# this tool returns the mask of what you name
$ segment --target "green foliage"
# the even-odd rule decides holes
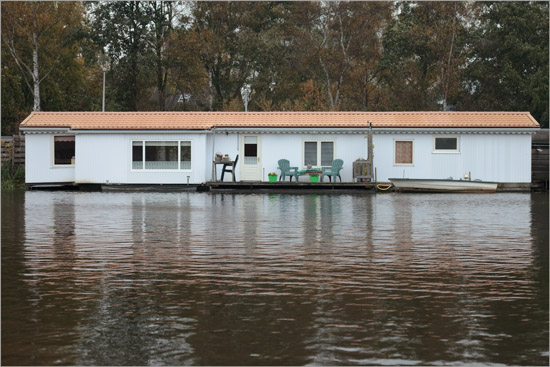
[[[11,163],[9,161],[2,164],[1,169],[2,190],[9,189],[13,189],[19,187],[24,187],[25,183],[25,173],[24,166],[21,165],[16,168],[12,167]]]
[[[480,25],[472,31],[472,61],[466,71],[463,95],[458,104],[461,109],[528,111],[544,126],[548,128],[549,110],[549,58],[549,6],[548,2],[496,2],[479,4],[477,9]]]
[[[412,5],[408,3],[398,3],[395,10],[398,14],[391,23],[384,38],[384,53],[380,66],[382,74],[382,83],[391,90],[391,110],[437,110],[440,105],[446,105],[456,92],[459,85],[468,54],[467,43],[467,25],[470,7],[468,3],[448,2],[421,2]]]
[[[33,108],[34,83],[40,84],[40,101],[41,108],[48,111],[63,110],[87,110],[93,107],[88,94],[92,89],[86,76],[88,70],[82,61],[80,41],[87,32],[83,25],[84,9],[80,3],[72,2],[55,3],[51,2],[2,2],[2,89],[1,93],[2,113],[2,135],[10,135],[17,132],[19,122],[23,120]],[[36,46],[38,50],[38,81],[34,80],[32,71],[34,66],[32,51],[35,42],[33,34],[36,36]]]
[[[41,83],[41,105],[43,110],[101,110],[103,70],[98,60],[105,54],[108,62],[106,77],[106,111],[158,110],[244,110],[241,89],[247,85],[251,90],[249,111],[304,110],[438,110],[448,108],[460,110],[529,110],[542,126],[548,126],[548,53],[549,37],[548,2],[198,2],[121,2],[60,3],[34,2],[40,9],[40,24],[51,25],[40,39],[39,62],[44,78]],[[9,135],[17,131],[17,125],[33,108],[33,90],[28,71],[20,67],[10,51],[7,40],[13,39],[20,60],[32,65],[32,41],[27,37],[30,25],[26,2],[2,2],[2,41],[2,134]]]

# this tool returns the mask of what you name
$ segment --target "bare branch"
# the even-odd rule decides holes
[[[7,37],[3,36],[2,38],[7,47],[15,61],[20,70],[27,85],[32,92],[33,89],[30,84],[26,75],[25,68],[28,73],[32,75],[32,72],[28,65],[25,63],[17,56],[14,45],[9,43],[6,39]]]

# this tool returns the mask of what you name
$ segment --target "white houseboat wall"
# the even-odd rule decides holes
[[[528,113],[496,112],[492,113],[418,112],[408,114],[437,120],[440,115],[443,121],[458,114],[484,117],[492,121],[486,128],[482,123],[461,127],[459,123],[424,123],[418,128],[411,122],[400,127],[376,122],[389,113],[169,113],[77,113],[33,112],[20,126],[26,137],[25,181],[29,185],[49,183],[76,184],[200,184],[212,180],[212,164],[216,152],[227,154],[233,159],[239,156],[236,172],[236,181],[268,181],[268,172],[278,172],[278,159],[288,159],[291,165],[304,169],[309,162],[314,167],[329,166],[332,159],[343,159],[344,165],[341,174],[342,182],[352,182],[352,163],[359,158],[368,158],[368,120],[373,122],[374,163],[378,182],[385,182],[391,177],[420,178],[462,178],[465,173],[471,172],[472,178],[503,183],[529,183],[531,179],[531,135],[540,128],[538,124]],[[175,122],[169,126],[142,121],[143,126],[127,123],[136,115],[154,119],[161,114],[175,119],[182,118],[192,121],[194,116],[209,119],[197,124]],[[90,116],[101,118],[108,115],[112,119],[127,119],[115,126],[88,123]],[[262,118],[275,115],[285,121],[278,126],[262,126]],[[353,118],[355,122],[347,124],[329,122],[332,116]],[[317,127],[314,122],[300,123],[302,118],[324,119]],[[241,118],[250,119],[250,115],[260,116],[257,121],[241,123]],[[406,117],[408,113],[392,113],[397,119]],[[231,175],[226,175],[225,181],[231,180]],[[221,176],[221,165],[217,177]]]

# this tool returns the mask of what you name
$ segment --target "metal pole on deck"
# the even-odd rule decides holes
[[[372,144],[373,137],[372,126],[372,122],[368,121],[367,121],[369,125],[369,129],[368,148],[368,159],[369,171],[371,178],[371,180],[376,178],[374,174],[373,157],[373,142]]]

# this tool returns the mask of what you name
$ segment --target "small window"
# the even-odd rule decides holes
[[[458,146],[458,137],[435,137],[434,140],[434,152],[441,152],[446,153],[444,152],[450,153],[459,151]]]
[[[75,136],[54,136],[54,165],[74,165],[75,149]]]
[[[413,140],[408,140],[406,141],[395,141],[395,159],[394,161],[396,165],[413,165]]]
[[[246,165],[256,165],[258,162],[258,140],[256,136],[244,136],[244,159],[243,163]]]
[[[315,167],[324,166],[331,166],[334,158],[334,141],[304,141],[304,156],[303,166],[311,165]]]

